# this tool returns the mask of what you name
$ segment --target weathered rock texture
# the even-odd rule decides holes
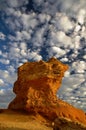
[[[54,128],[53,130],[86,130],[86,126],[78,122],[73,121],[67,118],[57,118],[56,120],[55,118],[54,125],[53,129]]]
[[[62,79],[64,75],[64,72],[69,68],[67,67],[69,66],[65,65],[56,59],[55,58],[51,58],[50,60],[46,62],[42,61],[36,62],[28,62],[24,64],[18,68],[18,78],[14,85],[14,86],[13,90],[16,95],[16,98],[10,103],[8,108],[10,109],[19,110],[25,110],[29,113],[30,112],[34,113],[38,113],[44,116],[50,120],[58,119],[58,117],[62,118],[66,118],[71,120],[72,121],[81,123],[85,125],[86,125],[86,116],[84,112],[83,111],[76,108],[75,108],[67,103],[57,98],[56,93],[57,95],[57,90],[58,90],[61,84]]]

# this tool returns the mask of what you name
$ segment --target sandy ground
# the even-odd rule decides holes
[[[38,117],[32,116],[33,115],[28,115],[25,113],[20,112],[16,112],[8,110],[0,110],[0,130],[53,130],[53,129],[50,125],[52,124],[47,123],[45,119],[38,115]]]

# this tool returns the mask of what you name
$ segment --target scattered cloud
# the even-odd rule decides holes
[[[6,65],[10,63],[11,62],[7,59],[0,59],[0,61],[2,64],[6,64]]]
[[[22,1],[16,0],[13,1],[9,0],[0,0],[0,16],[1,21],[0,28],[1,29],[0,36],[0,91],[0,104],[2,103],[3,108],[8,103],[12,97],[13,93],[8,88],[12,88],[13,84],[17,77],[16,75],[17,67],[18,67],[28,60],[33,61],[46,60],[51,57],[54,56],[70,66],[69,70],[65,73],[65,78],[63,79],[63,83],[61,88],[58,93],[60,97],[69,102],[85,110],[86,102],[85,104],[86,98],[86,92],[85,94],[86,88],[86,66],[86,30],[86,26],[85,28],[86,20],[86,1],[84,0],[83,1],[79,0],[64,0],[66,1],[60,0],[47,0],[49,1],[41,0],[32,0],[34,1],[26,0],[20,0]],[[3,98],[4,93],[8,98],[8,99]],[[1,25],[5,25],[2,28]],[[80,95],[82,91],[83,95]],[[1,101],[4,100],[4,102]]]
[[[0,40],[5,40],[6,36],[1,32],[0,33]]]
[[[13,7],[17,7],[15,8],[20,7],[26,5],[28,2],[28,0],[24,0],[18,1],[20,0],[13,0],[15,1],[8,0],[7,3],[11,8]]]
[[[0,80],[0,86],[3,86],[4,84],[4,82],[1,78]],[[0,93],[1,93],[1,92],[0,91]]]

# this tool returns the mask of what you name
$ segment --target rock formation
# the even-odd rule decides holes
[[[80,122],[76,122],[71,120],[67,118],[61,118],[59,117],[55,119],[54,124],[53,130],[86,130],[86,125],[81,124]]]
[[[18,78],[16,82],[15,81],[13,90],[16,95],[16,98],[10,103],[8,108],[10,109],[17,110],[24,110],[28,112],[29,113],[38,113],[47,118],[50,120],[54,121],[56,119],[62,118],[66,118],[74,122],[78,122],[82,124],[86,125],[86,116],[84,112],[59,99],[58,98],[56,95],[59,88],[61,84],[62,79],[64,75],[64,73],[68,68],[68,66],[62,63],[56,59],[54,58],[49,59],[51,60],[44,62],[46,61],[32,62],[28,62],[24,64],[18,68]],[[55,129],[56,127],[57,125],[55,125]],[[56,124],[56,120],[55,123]]]

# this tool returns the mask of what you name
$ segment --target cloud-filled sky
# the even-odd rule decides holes
[[[6,108],[9,103],[14,97],[15,96],[12,91],[13,87],[13,84],[17,78],[17,68],[25,62],[30,61],[32,61],[47,60],[53,56],[55,57],[64,63],[68,64],[69,66],[69,70],[65,73],[65,77],[63,79],[62,85],[58,93],[58,96],[62,99],[72,104],[73,105],[86,111],[86,0],[0,0],[0,107],[2,108]]]

